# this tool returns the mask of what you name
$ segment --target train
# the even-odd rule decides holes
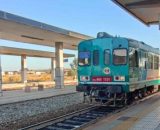
[[[84,92],[84,96],[88,96],[92,101],[93,99],[98,102],[109,104],[116,106],[118,104],[122,104],[124,105],[132,102],[135,97],[142,98],[149,94],[160,90],[160,77],[159,62],[159,58],[160,52],[158,48],[155,48],[140,41],[135,40],[128,38],[114,36],[114,37],[104,32],[100,32],[97,34],[97,38],[92,39],[83,41],[78,44],[78,67],[77,71],[78,75],[78,84],[75,89],[80,92]]]

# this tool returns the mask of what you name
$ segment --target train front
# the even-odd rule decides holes
[[[114,106],[119,100],[125,102],[126,100],[126,96],[129,91],[128,82],[128,77],[129,73],[128,68],[128,42],[125,38],[121,38],[113,37],[107,35],[107,36],[100,37],[92,40],[89,40],[81,42],[78,47],[78,82],[77,91],[80,91],[85,93],[85,95],[89,96],[97,101],[103,102],[104,103],[109,102],[113,102]]]

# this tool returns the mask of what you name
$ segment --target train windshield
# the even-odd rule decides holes
[[[86,52],[79,52],[78,59],[78,63],[81,67],[82,66],[90,65],[90,52],[88,51],[84,51]]]
[[[127,50],[125,49],[115,49],[113,52],[113,63],[116,65],[122,65],[126,64],[127,60]]]

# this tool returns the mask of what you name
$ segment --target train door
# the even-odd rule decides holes
[[[139,62],[138,57],[139,59],[138,55],[138,51],[137,48],[131,47],[129,47],[129,77],[131,82],[137,82],[139,78],[139,72],[138,68],[139,66]]]
[[[148,65],[147,58],[147,53],[146,53],[142,50],[141,49],[139,56],[139,64],[140,72],[139,70],[140,76],[139,80],[146,80],[147,74],[147,65],[148,67],[147,63]]]

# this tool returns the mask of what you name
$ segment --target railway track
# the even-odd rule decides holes
[[[78,111],[72,112],[74,113],[67,114],[63,116],[42,122],[20,129],[21,130],[79,130],[84,128],[98,121],[99,120],[104,118],[115,113],[122,111],[130,107],[148,99],[155,95],[157,93],[155,93],[142,99],[137,100],[133,103],[130,105],[123,107],[117,107],[99,106],[91,106],[87,108]]]

